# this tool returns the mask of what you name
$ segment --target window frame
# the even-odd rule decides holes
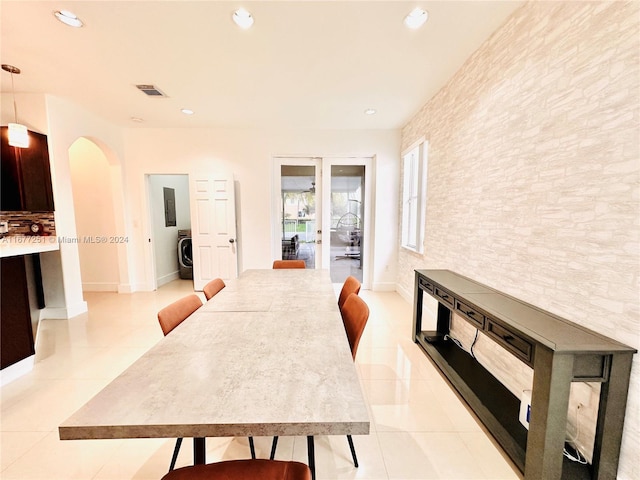
[[[402,186],[401,223],[401,248],[420,254],[424,254],[424,242],[426,219],[426,210],[428,159],[427,152],[428,142],[423,138],[413,144],[402,153]]]

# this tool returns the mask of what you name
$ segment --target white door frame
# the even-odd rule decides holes
[[[367,157],[329,156],[323,158],[322,166],[323,176],[322,190],[329,193],[324,195],[323,204],[324,211],[330,211],[331,193],[331,167],[334,165],[361,165],[365,167],[364,188],[364,215],[363,222],[364,254],[362,258],[363,278],[362,289],[371,289],[371,282],[370,282],[374,248],[373,241],[373,214],[374,210],[373,201],[373,179],[374,157]],[[329,268],[330,260],[330,241],[327,241],[322,250],[322,264]],[[330,215],[325,215],[322,226],[323,232],[327,232],[327,240],[329,236],[331,221]]]
[[[282,254],[281,231],[282,220],[281,189],[281,167],[284,165],[314,166],[316,174],[315,179],[316,186],[320,186],[322,180],[321,176],[322,162],[321,157],[313,156],[273,156],[273,163],[272,204],[272,259],[280,259]],[[321,228],[322,222],[322,212],[323,204],[321,188],[317,188],[315,201],[316,229]],[[322,268],[321,257],[318,246],[322,244],[322,234],[316,234],[315,256],[315,268]]]
[[[329,215],[322,215],[323,211],[330,212],[331,188],[331,165],[365,165],[364,220],[364,231],[365,247],[363,260],[363,277],[362,288],[371,289],[371,268],[373,263],[374,240],[373,235],[374,227],[373,222],[374,214],[373,196],[375,156],[350,156],[346,155],[326,156],[298,156],[276,155],[273,159],[272,206],[272,259],[280,258],[281,252],[281,209],[279,193],[281,189],[281,165],[316,165],[316,186],[321,186],[316,191],[316,214],[319,219],[317,225],[321,226],[322,234],[317,235],[317,239],[327,238],[321,242],[320,254],[316,254],[316,268],[329,268],[330,260],[330,224],[331,220]]]
[[[193,278],[195,291],[201,291],[207,282],[217,277],[227,280],[238,277],[238,264],[235,185],[233,175],[221,172],[216,174],[202,173],[189,173],[193,262]]]

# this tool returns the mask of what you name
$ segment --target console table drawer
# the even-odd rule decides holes
[[[533,345],[528,341],[509,329],[495,322],[491,319],[487,317],[486,324],[486,330],[488,335],[508,350],[527,364],[532,365]]]
[[[461,314],[471,323],[477,328],[481,330],[484,328],[485,318],[483,314],[471,307],[462,302],[455,298],[455,311],[460,314]]]
[[[450,307],[453,308],[454,304],[454,297],[450,294],[444,290],[438,287],[435,287],[435,296],[441,301]]]
[[[434,285],[422,278],[419,278],[419,286],[424,289],[431,293],[434,293]]]

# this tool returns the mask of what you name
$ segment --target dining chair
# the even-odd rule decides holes
[[[345,281],[339,295],[338,302],[339,308],[341,309],[348,296],[352,293],[358,294],[361,288],[361,284],[356,278],[352,276],[348,276]]]
[[[184,467],[171,471],[162,477],[162,480],[210,480],[214,479],[229,480],[311,480],[311,472],[308,466],[302,463],[293,461],[283,461],[260,459],[234,460]]]
[[[207,301],[211,299],[214,296],[226,286],[225,282],[220,278],[216,278],[207,283],[204,287],[203,291]]]
[[[165,307],[158,312],[157,316],[164,335],[166,336],[199,308],[203,305],[201,299],[195,294],[191,294],[176,301]],[[177,438],[169,469],[170,472],[174,469],[183,439],[184,438]],[[255,449],[252,437],[248,437],[252,460],[255,458]],[[222,287],[212,294],[213,297]]]
[[[195,294],[191,294],[176,301],[160,310],[157,315],[160,325],[165,336],[168,334],[194,312],[203,304],[200,298]]]
[[[275,260],[273,263],[273,269],[302,269],[306,268],[305,260]]]
[[[370,311],[366,303],[355,293],[350,293],[344,302],[341,309],[341,314],[343,322],[353,359],[355,359],[359,343],[368,319]],[[358,462],[351,434],[347,438],[355,467],[358,467]],[[274,436],[271,447],[270,460],[274,459],[278,441],[278,437]],[[312,437],[308,437],[308,443],[310,449],[313,444]]]

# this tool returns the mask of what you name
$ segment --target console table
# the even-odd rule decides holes
[[[586,479],[615,480],[617,471],[632,359],[636,350],[569,321],[448,270],[415,270],[413,335],[415,341],[434,362],[465,400],[522,472],[526,480]],[[452,311],[534,369],[534,375],[529,432],[518,422],[519,400],[470,355],[445,337],[449,332]],[[564,459],[563,454],[571,382],[601,382],[601,389],[592,464],[584,466]],[[422,320],[424,291],[438,301],[436,331],[422,331]]]

